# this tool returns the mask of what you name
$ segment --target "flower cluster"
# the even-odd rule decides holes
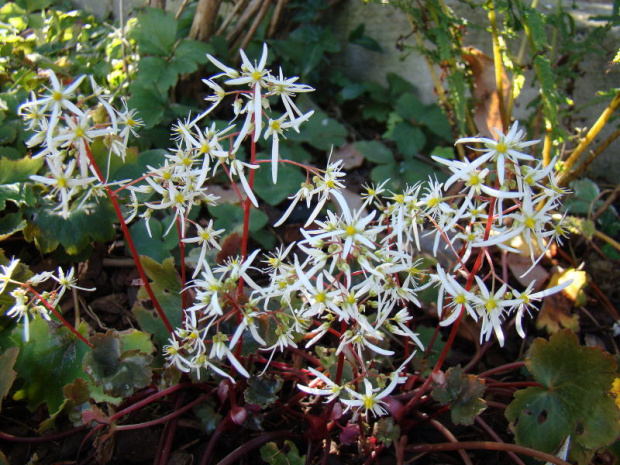
[[[44,95],[39,98],[32,94],[31,99],[20,107],[20,113],[28,123],[27,128],[33,132],[33,136],[27,141],[27,146],[42,148],[32,158],[44,157],[49,173],[45,176],[32,175],[32,180],[46,187],[49,191],[48,195],[59,203],[57,209],[67,218],[73,209],[81,207],[101,193],[99,188],[105,181],[102,174],[94,171],[90,151],[90,144],[97,138],[102,138],[109,150],[109,156],[113,155],[125,158],[129,138],[142,123],[135,115],[135,111],[129,109],[125,106],[122,112],[111,106],[109,96],[90,78],[93,95],[74,97],[86,76],[79,77],[66,88],[61,84],[54,72],[50,70],[49,75],[51,86]],[[97,102],[88,108],[86,104],[92,97]]]
[[[497,130],[497,139],[467,137],[456,142],[472,146],[472,159],[453,160],[434,158],[450,172],[445,183],[434,179],[391,193],[385,183],[365,187],[361,208],[351,210],[343,194],[345,183],[342,162],[329,162],[325,170],[307,166],[307,177],[275,226],[281,225],[301,201],[311,210],[298,241],[259,257],[260,250],[216,262],[209,261],[209,249],[220,249],[218,239],[226,233],[211,220],[191,221],[188,212],[197,205],[215,205],[219,198],[210,192],[210,180],[224,171],[242,202],[244,195],[257,206],[250,173],[262,162],[271,162],[273,182],[277,182],[279,158],[279,141],[288,130],[298,131],[313,112],[302,113],[293,100],[295,94],[314,90],[267,68],[267,47],[255,63],[241,51],[242,66],[235,70],[208,56],[221,73],[203,82],[214,92],[206,99],[211,105],[201,114],[176,123],[173,129],[174,148],[170,149],[162,166],[150,167],[141,179],[124,183],[119,190],[129,191],[125,221],[144,220],[148,229],[150,217],[171,211],[173,218],[168,231],[177,223],[181,242],[200,248],[192,279],[182,292],[194,300],[184,308],[183,326],[176,329],[164,351],[168,364],[197,377],[218,376],[234,381],[239,376],[249,377],[256,363],[267,369],[277,352],[311,350],[319,343],[332,347],[339,361],[337,370],[321,365],[307,368],[300,391],[331,401],[337,400],[356,413],[384,415],[386,397],[407,380],[406,369],[416,348],[424,348],[413,326],[422,290],[434,285],[438,291],[437,310],[442,327],[467,316],[480,323],[481,342],[494,336],[504,344],[504,321],[514,317],[519,335],[524,336],[522,318],[541,299],[568,284],[535,292],[534,283],[523,291],[510,287],[507,277],[496,274],[489,251],[491,246],[518,253],[511,242],[521,237],[534,266],[564,231],[563,220],[552,214],[564,193],[555,182],[553,164],[543,167],[527,150],[537,142],[527,140],[516,122],[505,135]],[[73,202],[97,182],[106,182],[92,165],[87,146],[95,136],[109,141],[110,152],[124,157],[128,135],[139,122],[129,109],[119,113],[93,82],[98,105],[105,110],[106,122],[94,124],[94,112],[85,111],[71,101],[83,77],[64,89],[52,73],[52,88],[44,98],[34,98],[21,108],[36,134],[29,144],[41,146],[51,175],[33,176],[33,180],[53,188],[49,195],[57,195],[60,210],[67,215]],[[229,96],[235,117],[226,128],[204,122],[205,118]],[[262,139],[271,142],[271,159],[256,160],[256,144]],[[405,348],[408,359],[396,369],[389,363],[397,345]],[[247,140],[251,145],[250,160],[243,161],[238,152]],[[439,251],[449,258],[430,266],[424,257],[437,257]],[[10,280],[10,268],[6,268],[0,283]],[[16,318],[25,315],[20,307],[11,311]],[[278,103],[283,113],[276,115],[271,110]],[[351,369],[344,375],[344,359]],[[336,210],[324,209],[330,203]]]
[[[15,302],[4,314],[18,321],[23,325],[23,339],[28,342],[30,337],[29,328],[30,319],[39,316],[50,322],[50,313],[53,312],[67,290],[93,291],[94,290],[78,286],[74,268],[70,268],[66,273],[60,266],[56,273],[50,272],[43,272],[29,276],[25,279],[17,279],[17,274],[23,275],[25,271],[19,270],[20,260],[14,258],[6,265],[0,265],[0,294],[11,288],[9,293]],[[58,283],[53,290],[40,293],[36,291],[36,287],[50,279]]]

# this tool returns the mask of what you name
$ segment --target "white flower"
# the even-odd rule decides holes
[[[517,333],[523,338],[525,338],[525,333],[522,326],[522,318],[525,312],[531,309],[538,309],[534,306],[533,301],[539,301],[545,297],[560,292],[571,284],[574,281],[571,279],[552,287],[538,292],[532,293],[535,283],[533,280],[524,291],[520,292],[516,290],[511,290],[516,300],[509,300],[505,303],[511,305],[517,310],[516,323]]]
[[[493,293],[489,292],[484,282],[479,276],[474,276],[478,285],[478,294],[473,297],[473,302],[475,303],[477,311],[482,320],[482,325],[480,339],[481,342],[489,340],[493,332],[494,332],[501,346],[504,346],[504,335],[502,329],[502,325],[505,314],[507,308],[513,305],[510,300],[505,299],[507,284],[503,284],[497,292]]]
[[[522,141],[526,133],[518,128],[518,122],[515,122],[512,126],[507,134],[502,134],[498,129],[494,129],[498,138],[495,140],[487,138],[474,137],[458,139],[455,144],[466,143],[478,143],[484,145],[486,149],[473,149],[484,153],[477,161],[479,164],[485,161],[492,160],[496,161],[498,177],[500,185],[504,185],[505,173],[505,163],[506,159],[518,166],[520,160],[534,160],[534,157],[523,152],[524,149],[539,142],[538,140],[532,141]]]
[[[197,243],[202,247],[195,271],[192,277],[195,278],[203,267],[205,262],[206,253],[209,249],[214,248],[220,250],[221,248],[217,240],[218,236],[225,231],[224,229],[214,230],[213,227],[213,220],[210,220],[206,227],[202,227],[196,223],[197,233],[196,237],[182,239],[182,242],[187,243]]]
[[[283,135],[283,131],[290,128],[297,129],[301,123],[309,119],[315,111],[311,111],[285,123],[286,114],[275,120],[270,119],[268,123],[268,127],[264,135],[265,139],[272,138],[272,152],[271,156],[272,172],[272,178],[274,185],[277,181],[277,175],[279,152],[279,135]]]
[[[354,399],[340,399],[347,406],[346,411],[354,407],[358,413],[362,408],[367,415],[369,411],[376,417],[384,415],[388,413],[384,406],[388,405],[382,400],[389,395],[399,383],[403,382],[403,378],[397,376],[391,376],[391,382],[382,390],[379,388],[374,388],[368,379],[364,379],[365,394],[356,392],[347,387],[346,390]]]
[[[299,384],[296,386],[301,390],[309,394],[320,396],[328,396],[324,402],[328,403],[339,397],[339,395],[343,388],[334,382],[322,373],[308,366],[307,370],[315,376],[318,380],[322,381],[328,387],[321,389],[311,386],[316,383],[314,382],[307,386]]]
[[[1,265],[2,272],[0,274],[0,295],[5,289],[9,282],[13,282],[11,278],[14,271],[19,263],[19,259],[12,258],[8,265]]]

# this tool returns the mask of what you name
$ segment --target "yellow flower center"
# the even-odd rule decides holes
[[[532,229],[536,226],[536,222],[532,217],[528,217],[525,221],[524,223],[527,228]]]
[[[346,227],[345,232],[347,236],[354,236],[357,232],[357,231],[355,227],[356,226],[350,225]]]
[[[496,146],[496,150],[498,153],[505,154],[508,148],[507,144],[504,142],[499,142]]]
[[[52,98],[53,100],[58,102],[63,100],[63,94],[60,92],[58,91],[56,91],[52,93]]]

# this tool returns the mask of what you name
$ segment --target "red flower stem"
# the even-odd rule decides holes
[[[175,417],[171,421],[167,421],[161,434],[155,461],[153,465],[168,465],[169,460],[172,449],[172,445],[177,428],[179,418]],[[176,411],[181,409],[185,398],[184,392],[180,392],[175,395],[176,399],[174,409]]]
[[[217,390],[215,389],[199,397],[193,401],[169,414],[154,420],[136,424],[114,426],[112,430],[117,431],[135,430],[149,427],[164,423],[170,420],[175,419],[198,404],[204,401],[211,396]]]
[[[150,284],[145,271],[143,267],[132,237],[124,218],[118,202],[118,197],[107,184],[104,177],[91,152],[90,147],[86,144],[86,152],[92,166],[100,182],[102,183],[113,206],[121,227],[127,244],[130,250],[141,279],[158,315],[161,319],[169,333],[173,334],[174,330],[155,295]]]
[[[493,430],[479,415],[475,417],[475,421],[488,433],[491,438],[500,443],[504,442],[494,430]],[[508,452],[508,455],[510,455],[514,462],[518,465],[526,465],[514,452]]]
[[[483,378],[488,377],[493,374],[508,371],[526,366],[526,363],[522,361],[518,361],[492,368],[483,372],[477,375],[479,378]]]
[[[71,436],[80,432],[86,430],[86,426],[81,426],[76,428],[66,431],[46,436],[32,437],[22,437],[16,436],[0,431],[0,440],[11,442],[22,443],[40,443],[52,441],[56,441]]]
[[[415,453],[430,452],[437,452],[454,451],[462,449],[469,450],[492,450],[509,452],[513,452],[533,457],[541,461],[546,461],[558,465],[570,465],[569,463],[551,454],[546,453],[533,449],[513,444],[500,443],[489,441],[463,441],[465,442],[451,443],[421,444],[406,446],[404,450]]]
[[[231,465],[239,463],[241,458],[260,446],[272,441],[278,441],[284,439],[294,440],[299,439],[299,436],[290,431],[275,431],[273,432],[265,433],[248,441],[243,445],[239,447],[225,457],[225,458],[218,462],[218,465]]]
[[[187,298],[186,289],[187,278],[186,274],[185,251],[185,242],[183,242],[184,237],[182,233],[183,229],[181,221],[186,222],[185,216],[181,220],[181,216],[177,216],[176,224],[179,240],[180,259],[181,261],[180,267],[181,271],[181,293],[182,309],[184,310],[188,307],[186,302]],[[183,311],[184,320],[185,322],[186,315]]]
[[[438,373],[446,359],[447,355],[453,344],[465,312],[464,306],[460,304],[460,313],[452,327],[449,336],[433,370],[432,374]],[[465,290],[469,291],[473,286],[474,278],[482,265],[482,260],[484,256],[484,247],[478,253],[476,260],[470,272],[466,283]],[[423,384],[418,390],[417,394],[409,401],[405,407],[405,411],[409,411],[427,391],[433,380],[433,375],[427,378]],[[496,198],[492,198],[489,205],[489,212],[485,231],[484,240],[488,239],[490,235],[492,224],[495,218],[493,214]]]
[[[44,298],[33,288],[29,286],[25,286],[28,290],[34,294],[38,300],[60,320],[63,324],[66,327],[80,340],[90,347],[92,348],[93,344],[89,341],[74,327],[64,318],[60,312],[59,312]]]
[[[161,391],[157,392],[150,396],[128,407],[117,412],[113,415],[109,417],[110,423],[117,420],[122,417],[145,406],[150,404],[159,398],[164,397],[183,388],[193,386],[192,384],[177,384]]]

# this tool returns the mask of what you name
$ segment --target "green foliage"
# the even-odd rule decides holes
[[[481,413],[486,407],[486,403],[482,399],[485,390],[485,386],[483,381],[475,376],[464,373],[461,366],[449,368],[445,374],[445,379],[440,382],[435,381],[435,386],[431,393],[432,397],[443,405],[450,404],[450,412],[452,421],[456,424],[467,425],[473,424],[475,417]]]
[[[77,378],[85,378],[86,375],[82,369],[82,361],[89,348],[65,327],[54,323],[50,323],[41,318],[37,318],[30,322],[30,341],[24,341],[22,328],[14,328],[10,333],[0,334],[0,345],[5,348],[10,346],[18,348],[19,352],[14,368],[22,382],[16,384],[17,391],[13,398],[26,400],[29,409],[33,411],[42,404],[46,405],[49,412],[52,416],[61,409],[65,401],[63,390],[64,386],[73,382]],[[87,325],[83,322],[77,329],[81,334],[86,335],[88,331]]]
[[[395,421],[392,417],[385,417],[378,420],[374,425],[373,432],[373,436],[377,438],[377,440],[383,443],[386,447],[390,447],[392,443],[399,440],[401,436],[401,430],[399,425]]]
[[[160,263],[147,256],[141,256],[141,262],[150,281],[151,287],[155,296],[173,327],[180,327],[182,322],[182,301],[180,293],[182,287],[179,276],[175,268],[173,259],[169,258]],[[144,302],[148,301],[149,297],[143,285],[138,292],[138,300],[131,311],[142,329],[153,335],[153,339],[160,350],[168,341],[170,335],[164,324],[154,311],[146,308]]]
[[[278,181],[274,184],[272,180],[271,169],[271,165],[262,164],[260,168],[255,171],[255,182],[254,186],[255,192],[262,200],[273,206],[280,204],[287,197],[296,193],[300,186],[306,179],[300,168],[287,164],[281,164],[278,168]]]
[[[148,9],[138,15],[135,27],[129,32],[129,37],[135,40],[140,56],[138,64],[138,69],[129,88],[131,95],[129,102],[129,107],[137,109],[147,128],[151,128],[158,124],[169,123],[174,115],[174,111],[169,102],[169,90],[175,86],[182,75],[191,73],[197,70],[199,66],[207,62],[206,54],[214,51],[211,45],[193,40],[182,36],[177,19],[171,14],[159,9]]]
[[[2,405],[2,401],[8,394],[17,374],[13,369],[19,353],[19,348],[15,347],[11,347],[0,354],[0,412]]]
[[[53,252],[60,245],[71,255],[77,255],[91,245],[93,241],[104,241],[112,239],[115,234],[114,224],[116,220],[116,215],[111,205],[107,200],[96,203],[88,202],[71,210],[66,218],[56,209],[57,205],[46,199],[42,199],[35,207],[26,208],[24,212],[30,219],[24,229],[24,237],[29,241],[34,242],[43,253]]]
[[[200,404],[195,408],[193,410],[194,414],[198,417],[202,430],[207,434],[212,434],[222,419],[222,415],[214,410],[213,406],[209,402],[205,402]]]
[[[537,339],[531,347],[526,361],[527,367],[541,387],[532,387],[515,392],[515,398],[506,411],[506,416],[510,421],[517,443],[553,454],[567,436],[571,436],[570,458],[582,464],[587,464],[596,450],[615,441],[620,431],[620,411],[609,394],[617,367],[613,357],[597,348],[579,346],[576,336],[569,330],[561,330],[548,340]]]
[[[250,404],[255,404],[264,408],[269,406],[276,402],[278,393],[282,387],[283,383],[281,378],[277,376],[257,376],[249,378],[246,385],[248,385],[244,392],[245,401]]]
[[[95,385],[101,385],[104,393],[113,396],[127,397],[131,395],[137,390],[150,384],[152,376],[152,366],[154,347],[148,334],[135,330],[129,330],[121,332],[110,330],[104,334],[96,334],[89,339],[93,345],[92,349],[85,356],[83,361],[84,371],[89,374]]]
[[[297,447],[292,441],[286,440],[282,449],[279,448],[275,442],[270,442],[261,447],[260,452],[262,459],[270,465],[302,465],[306,463],[305,459],[306,455],[300,456]]]

